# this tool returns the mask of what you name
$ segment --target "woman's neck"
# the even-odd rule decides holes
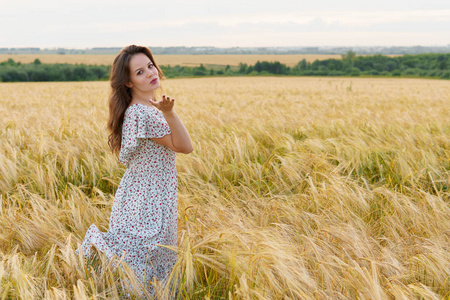
[[[138,93],[132,93],[132,99],[131,104],[140,103],[140,104],[151,105],[150,101],[149,101],[150,99],[154,100],[154,95],[153,93],[146,95]]]

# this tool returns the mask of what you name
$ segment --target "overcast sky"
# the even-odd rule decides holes
[[[450,0],[374,0],[370,1],[358,0],[323,0],[309,1],[287,0],[260,0],[256,1],[236,0],[221,1],[217,0],[170,0],[148,1],[136,0],[126,1],[110,0],[106,1],[84,0],[69,1],[59,0],[0,0],[0,47],[39,47],[44,48],[63,47],[67,48],[122,47],[129,44],[137,44],[149,46],[204,46],[227,47],[294,46],[380,46],[446,45],[450,44]]]

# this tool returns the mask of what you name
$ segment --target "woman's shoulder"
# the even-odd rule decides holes
[[[125,112],[124,117],[124,123],[135,122],[139,123],[141,127],[149,124],[149,122],[156,123],[160,123],[166,120],[163,115],[157,108],[154,108],[138,103],[137,104],[133,104],[128,107]]]
[[[143,105],[137,104],[131,104],[126,110],[124,115],[124,119],[140,119],[146,115],[145,107]]]
[[[140,106],[142,105],[137,104],[133,104],[129,106],[128,106],[125,112],[125,115],[133,115],[138,113],[142,111],[144,109]]]
[[[160,111],[155,108],[145,105],[138,103],[134,103],[136,104],[132,104],[126,109],[125,114],[132,115],[139,115],[153,113],[157,113]]]

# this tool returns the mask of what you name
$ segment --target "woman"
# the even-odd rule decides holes
[[[108,143],[113,152],[119,155],[119,161],[127,167],[116,193],[110,218],[109,229],[106,233],[100,232],[96,225],[91,225],[82,244],[83,255],[90,255],[90,248],[93,244],[110,259],[115,255],[119,258],[124,254],[124,259],[133,270],[144,285],[152,292],[149,282],[155,277],[159,280],[165,281],[176,261],[176,252],[156,245],[177,246],[177,176],[175,162],[176,152],[189,153],[194,150],[189,134],[173,108],[175,99],[163,95],[161,100],[155,99],[155,92],[160,86],[160,80],[164,78],[161,70],[157,65],[149,48],[132,45],[122,49],[113,62],[110,79],[112,88],[109,99],[109,114],[108,127],[110,134]]]

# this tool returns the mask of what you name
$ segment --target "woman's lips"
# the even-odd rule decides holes
[[[152,84],[156,84],[156,83],[158,79],[159,78],[157,78],[153,79],[150,83]]]

